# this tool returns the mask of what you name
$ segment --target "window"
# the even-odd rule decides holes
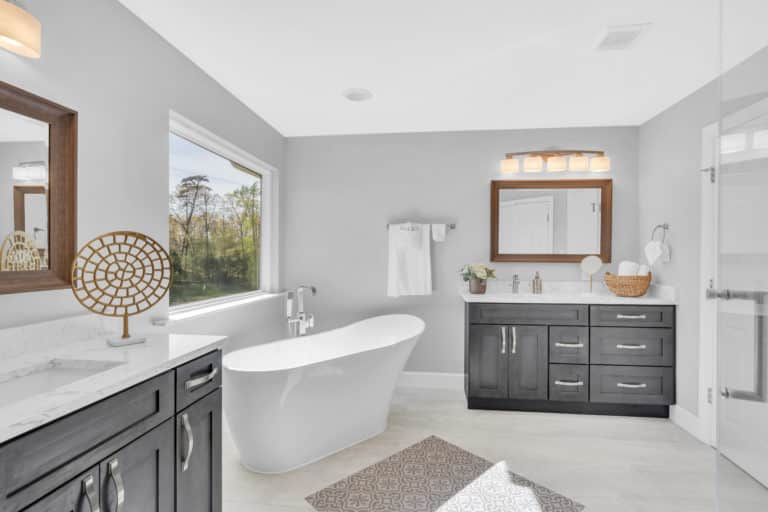
[[[170,292],[170,302],[172,306],[263,289],[263,251],[264,175],[257,170],[220,155],[171,131],[169,143],[169,204],[170,252],[174,273],[173,283]]]

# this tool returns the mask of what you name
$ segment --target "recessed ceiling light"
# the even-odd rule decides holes
[[[372,99],[373,95],[371,91],[367,89],[363,88],[351,88],[346,90],[342,93],[345,98],[350,101],[356,102],[360,102],[365,101]]]

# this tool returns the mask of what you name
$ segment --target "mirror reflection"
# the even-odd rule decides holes
[[[499,252],[505,254],[596,254],[600,252],[600,231],[601,189],[583,188],[581,189],[508,189],[499,191]]]
[[[35,271],[49,268],[48,191],[49,124],[0,108],[0,272]]]

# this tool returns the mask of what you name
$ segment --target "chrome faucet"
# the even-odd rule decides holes
[[[318,292],[314,286],[306,285],[301,285],[293,291],[288,292],[286,299],[286,313],[288,320],[288,325],[291,337],[296,337],[306,335],[308,330],[314,327],[314,315],[305,312],[304,297],[305,291],[309,290],[313,296]],[[294,316],[294,302],[295,300],[298,308]]]

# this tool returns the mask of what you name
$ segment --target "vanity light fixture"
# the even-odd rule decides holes
[[[567,171],[567,159],[563,156],[558,155],[547,158],[547,172],[562,172]]]
[[[606,156],[604,151],[590,150],[545,150],[543,151],[531,151],[507,153],[505,159],[501,161],[500,169],[503,174],[519,173],[520,169],[520,159],[522,159],[522,170],[527,173],[537,173],[542,171],[546,161],[546,171],[551,172],[563,172],[567,171],[578,172],[606,172],[610,171],[610,158]]]
[[[23,162],[12,168],[12,177],[14,181],[31,182],[48,182],[48,173],[46,163],[43,161],[35,161],[33,162]]]
[[[0,47],[22,56],[35,59],[41,58],[41,37],[42,29],[40,21],[31,14],[17,5],[15,1],[0,0]]]
[[[519,173],[520,169],[519,160],[513,157],[514,158],[506,158],[501,161],[501,172],[504,174],[510,174]]]

